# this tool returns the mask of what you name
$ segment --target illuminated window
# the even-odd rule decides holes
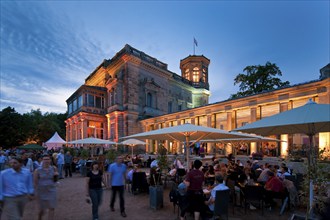
[[[194,67],[193,70],[193,82],[199,82],[199,68],[198,67]]]
[[[185,72],[184,78],[188,80],[190,80],[190,73],[189,69],[186,69]]]
[[[202,82],[206,82],[208,80],[206,79],[207,73],[205,68],[203,68],[203,69]]]

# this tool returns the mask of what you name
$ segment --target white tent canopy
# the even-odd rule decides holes
[[[46,142],[45,141],[45,145],[49,151],[51,149],[56,149],[62,147],[65,143],[66,145],[66,141],[61,138],[57,132],[55,132],[53,136]]]

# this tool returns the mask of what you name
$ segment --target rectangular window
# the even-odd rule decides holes
[[[168,113],[172,113],[172,102],[169,102],[168,105]]]
[[[95,107],[98,108],[102,108],[102,101],[101,97],[96,97],[96,101],[95,105],[96,103]]]
[[[87,106],[92,107],[94,107],[94,96],[89,94],[86,96],[88,96],[87,101]]]
[[[72,103],[73,102],[69,103],[68,108],[68,114],[72,113]]]
[[[81,94],[78,98],[78,108],[82,107],[83,105],[83,97]]]
[[[73,111],[76,111],[77,109],[77,100],[76,98],[73,102]]]

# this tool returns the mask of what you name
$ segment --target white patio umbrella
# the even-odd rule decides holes
[[[188,123],[185,124],[156,130],[140,133],[124,137],[124,139],[133,138],[142,139],[165,140],[170,140],[174,141],[185,142],[186,148],[186,155],[187,165],[189,168],[189,147],[193,145],[194,143],[203,139],[209,139],[232,138],[236,138],[245,137],[245,135],[237,132],[232,133],[224,130],[213,128],[195,125]],[[192,143],[189,142],[193,139]]]
[[[309,100],[305,105],[297,108],[274,115],[246,125],[239,128],[235,129],[235,131],[241,131],[250,133],[254,133],[262,135],[268,135],[272,134],[276,135],[285,134],[290,134],[303,133],[309,136],[310,144],[310,151],[311,151],[308,155],[308,167],[310,167],[312,162],[311,160],[315,160],[314,153],[314,146],[313,139],[314,135],[320,132],[330,132],[330,104],[317,104],[313,101]],[[310,201],[308,211],[311,211],[313,198],[313,182],[314,181],[310,180]]]
[[[67,143],[71,144],[116,144],[118,143],[108,140],[100,139],[98,138],[90,137],[88,138],[75,140]]]
[[[108,140],[100,139],[98,138],[90,137],[88,138],[75,140],[67,143],[72,144],[83,144],[90,145],[95,147],[97,145],[107,145],[116,144],[118,143]],[[93,151],[96,149],[92,148],[91,153],[92,157],[93,155]],[[103,148],[102,149],[103,151]]]
[[[145,145],[146,143],[142,141],[137,139],[131,138],[132,139],[128,139],[119,143],[119,144],[131,146],[132,150],[132,160],[133,158],[133,147],[137,145]]]

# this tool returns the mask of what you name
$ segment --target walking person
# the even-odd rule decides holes
[[[30,199],[31,201],[34,197],[34,190],[33,185],[32,176],[29,170],[22,168],[23,164],[23,159],[16,157],[12,157],[9,163],[10,163],[11,168],[4,170],[0,173],[0,203],[4,205],[4,212],[9,220],[18,220],[22,219],[24,211],[25,206]]]
[[[42,165],[34,171],[34,184],[36,191],[38,202],[39,209],[38,216],[38,220],[41,220],[46,210],[48,209],[48,220],[54,220],[54,212],[57,205],[57,198],[56,193],[57,195],[56,183],[58,179],[58,172],[56,167],[51,165],[51,156],[46,154],[42,156]]]
[[[91,171],[87,172],[86,183],[86,195],[91,198],[92,204],[92,210],[93,220],[98,220],[98,211],[100,204],[101,206],[103,190],[102,187],[102,181],[104,185],[105,183],[103,176],[103,172],[99,169],[99,165],[97,161],[94,161],[91,166]]]
[[[64,158],[64,152],[62,148],[59,153],[56,156],[56,162],[59,174],[59,179],[63,179],[63,174]]]
[[[119,193],[120,205],[121,217],[126,217],[127,216],[125,212],[124,191],[124,187],[126,179],[126,166],[123,162],[123,157],[121,156],[117,156],[116,161],[116,162],[111,164],[108,169],[108,171],[110,175],[110,185],[112,189],[112,195],[111,199],[110,206],[111,211],[115,211],[114,206],[116,196],[117,192]]]
[[[64,167],[65,173],[65,177],[69,177],[68,176],[72,177],[72,168],[73,158],[70,152],[68,151],[67,151],[64,157],[64,163],[65,163]]]

